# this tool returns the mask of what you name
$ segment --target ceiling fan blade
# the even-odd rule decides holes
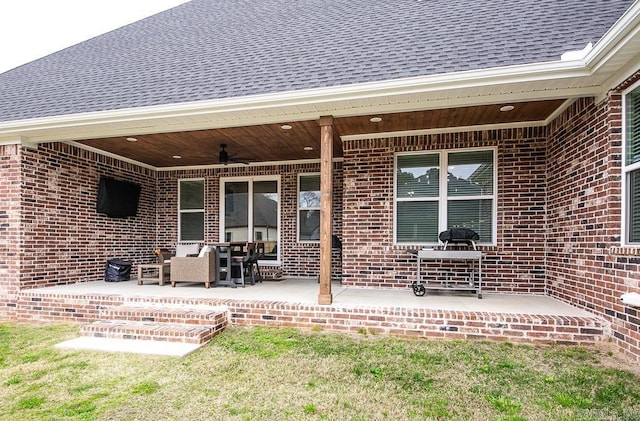
[[[237,154],[229,154],[226,150],[227,144],[220,144],[221,149],[219,153],[219,163],[224,164],[231,162],[241,163],[249,166],[249,161],[255,161],[251,158],[237,157]]]
[[[244,164],[247,165],[249,165],[250,161],[254,161],[250,158],[236,157],[232,156],[228,159],[231,161]]]

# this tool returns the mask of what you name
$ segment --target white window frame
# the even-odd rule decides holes
[[[467,200],[492,199],[492,241],[480,241],[479,244],[494,246],[497,244],[497,198],[498,186],[497,147],[485,147],[483,148],[466,148],[401,152],[394,154],[394,177],[393,181],[394,195],[393,220],[393,241],[395,245],[416,245],[433,246],[438,245],[438,242],[415,243],[413,242],[399,242],[397,238],[397,201],[438,201],[439,210],[438,227],[438,231],[441,232],[449,228],[447,225],[447,207],[448,200]],[[447,188],[448,176],[448,158],[450,153],[469,152],[475,152],[492,151],[493,155],[493,193],[490,195],[468,196],[461,196],[449,197]],[[439,155],[440,182],[439,197],[429,198],[404,198],[398,199],[397,192],[397,180],[398,156],[407,156],[424,155]]]
[[[178,179],[178,198],[177,202],[178,220],[178,242],[204,242],[206,230],[206,178],[185,178],[183,179]],[[182,183],[188,181],[203,181],[203,209],[191,209],[183,210],[180,208],[181,204],[181,193]],[[198,240],[182,240],[182,225],[181,221],[183,213],[202,213],[204,225],[203,226],[202,238]]]
[[[296,216],[297,222],[296,231],[297,243],[307,243],[316,244],[320,242],[320,240],[300,240],[300,216],[301,210],[317,210],[319,213],[321,208],[320,205],[317,207],[309,207],[301,208],[300,199],[301,178],[307,176],[316,176],[320,177],[322,173],[316,172],[312,173],[299,173],[297,181],[297,190],[296,188],[297,198]]]
[[[630,173],[636,170],[640,170],[640,162],[627,165],[627,137],[626,122],[627,118],[626,107],[626,99],[628,94],[640,87],[640,81],[638,81],[624,91],[622,97],[622,164],[622,181],[621,185],[622,197],[621,224],[621,245],[627,247],[640,247],[640,243],[631,243],[629,240],[629,220],[628,209],[630,192],[629,191],[628,178]]]
[[[278,227],[278,233],[276,240],[278,247],[276,260],[260,260],[260,265],[280,265],[282,260],[281,255],[281,237],[282,223],[281,219],[282,209],[282,200],[281,179],[281,175],[267,175],[263,176],[220,177],[219,182],[219,238],[221,242],[225,242],[225,209],[226,205],[225,200],[225,184],[228,182],[247,182],[249,187],[248,192],[248,202],[251,209],[253,209],[253,183],[261,181],[274,181],[277,183],[278,205],[277,219]],[[248,232],[248,241],[254,241],[253,234],[255,228],[253,224],[253,212],[248,212],[248,226],[252,228]]]

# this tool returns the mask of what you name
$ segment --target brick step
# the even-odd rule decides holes
[[[80,327],[80,335],[86,337],[92,337],[118,339],[128,339],[158,341],[190,343],[193,344],[203,344],[209,341],[218,333],[222,330],[212,325],[208,326],[200,325],[191,325],[175,323],[165,323],[119,320],[99,320],[97,321]]]
[[[99,315],[100,319],[107,320],[120,320],[161,323],[175,323],[180,324],[214,326],[217,330],[226,327],[227,323],[227,314],[226,310],[218,307],[208,307],[204,308],[196,307],[147,306],[123,305],[101,309]]]

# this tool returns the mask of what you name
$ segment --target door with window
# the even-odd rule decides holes
[[[222,241],[248,241],[261,242],[265,244],[265,255],[264,260],[279,261],[279,223],[280,217],[279,196],[279,178],[273,177],[255,177],[253,178],[227,178],[221,179],[221,231],[220,236]]]

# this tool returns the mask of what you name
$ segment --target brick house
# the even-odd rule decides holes
[[[334,0],[319,2],[196,0],[0,74],[0,291],[5,315],[9,315],[18,291],[102,279],[105,259],[124,256],[136,265],[150,261],[150,250],[186,241],[209,242],[242,239],[266,241],[271,249],[263,265],[291,277],[320,276],[319,303],[331,304],[331,276],[356,287],[409,288],[416,269],[406,249],[436,245],[438,232],[450,226],[469,226],[481,234],[480,245],[486,255],[484,291],[550,295],[606,319],[619,348],[640,358],[640,319],[637,309],[620,303],[620,294],[640,291],[640,193],[636,190],[640,125],[640,3],[627,0],[604,2],[593,0],[524,2],[404,0],[380,3]],[[95,211],[98,182],[103,175],[142,186],[136,217],[112,218]],[[246,221],[243,230],[229,212],[241,204]],[[332,234],[342,238],[342,253],[331,251]],[[278,215],[256,216],[270,202]],[[219,162],[223,143],[232,161]]]

